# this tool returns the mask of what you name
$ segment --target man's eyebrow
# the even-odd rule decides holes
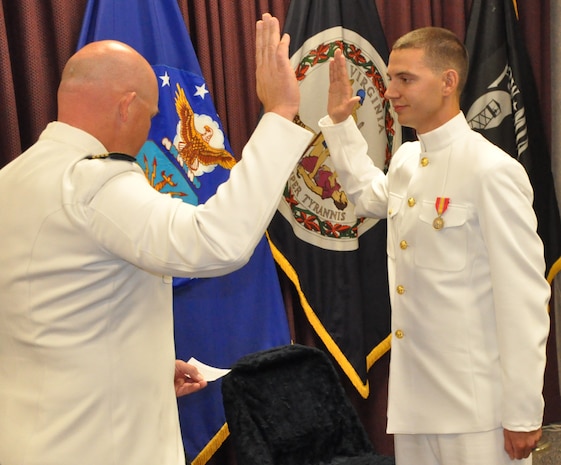
[[[393,73],[393,76],[396,77],[411,76],[415,76],[415,73],[411,71],[400,71]],[[392,74],[391,76],[390,73],[386,73],[388,78],[391,78]]]

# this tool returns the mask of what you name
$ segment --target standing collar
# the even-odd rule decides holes
[[[423,134],[418,134],[418,138],[420,142],[422,152],[429,152],[438,151],[449,145],[462,134],[468,131],[472,131],[465,118],[464,114],[461,112],[441,126],[433,130]]]

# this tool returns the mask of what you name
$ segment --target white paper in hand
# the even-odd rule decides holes
[[[211,366],[203,363],[193,357],[192,357],[186,362],[196,367],[205,380],[208,382],[216,380],[230,372],[230,369],[224,369]]]

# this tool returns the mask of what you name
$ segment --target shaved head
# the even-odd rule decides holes
[[[58,120],[84,130],[99,139],[109,151],[130,151],[134,149],[128,147],[127,134],[118,131],[128,120],[130,106],[135,100],[144,102],[151,107],[151,113],[157,112],[157,101],[158,89],[156,77],[149,63],[131,47],[118,41],[106,40],[89,43],[71,57],[64,68],[58,91]]]
[[[153,75],[152,69],[147,61],[131,47],[121,42],[106,40],[92,43],[85,46],[69,59],[63,71],[60,87],[62,91],[79,86],[86,86],[112,88],[136,88]]]

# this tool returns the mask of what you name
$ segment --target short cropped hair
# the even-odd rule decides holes
[[[425,53],[425,57],[427,66],[437,73],[449,69],[454,69],[459,75],[458,91],[460,95],[464,88],[467,78],[469,63],[468,54],[464,45],[454,33],[447,29],[436,27],[423,27],[412,31],[399,38],[393,45],[392,50],[415,49],[423,49]]]

